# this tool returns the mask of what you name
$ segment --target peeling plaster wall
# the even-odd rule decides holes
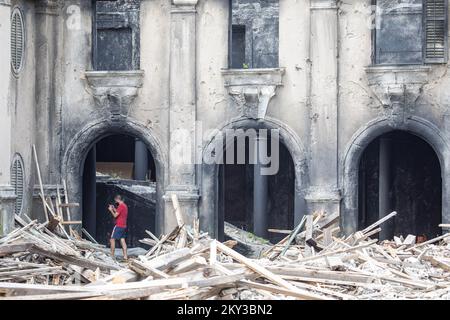
[[[34,1],[11,1],[11,7],[17,6],[22,10],[24,17],[26,46],[22,69],[17,77],[11,74],[10,79],[10,91],[9,102],[12,119],[12,141],[11,146],[12,150],[12,154],[19,153],[22,157],[24,163],[25,181],[25,195],[23,203],[23,212],[30,212],[32,205],[32,198],[34,183],[34,171],[35,165],[32,156],[32,144],[35,143],[36,126],[35,103],[36,92],[35,79],[36,75],[35,70],[35,28],[35,22]]]
[[[57,24],[59,30],[56,47],[55,74],[53,110],[60,110],[62,117],[60,124],[54,124],[60,146],[52,153],[57,155],[53,160],[41,159],[41,164],[57,168],[70,156],[66,154],[77,134],[85,139],[81,144],[100,137],[86,137],[82,132],[107,134],[107,130],[97,124],[103,122],[119,130],[138,132],[146,131],[148,140],[159,144],[153,148],[163,154],[154,156],[160,160],[161,167],[167,166],[170,133],[169,124],[170,37],[172,4],[170,0],[141,0],[140,18],[140,69],[145,72],[142,87],[129,114],[130,125],[115,124],[105,117],[105,111],[97,109],[85,76],[85,71],[92,70],[92,10],[91,1],[81,0],[62,1]],[[366,67],[371,65],[372,45],[371,14],[371,0],[347,0],[338,3],[338,67],[337,130],[338,134],[339,188],[343,189],[346,176],[343,171],[347,153],[357,132],[366,134],[373,129],[368,125],[376,119],[395,120],[386,126],[396,125],[396,121],[373,92],[369,85]],[[296,154],[295,168],[301,170],[306,177],[296,188],[297,192],[301,192],[308,187],[308,167],[300,161],[311,158],[310,125],[310,94],[311,70],[310,49],[311,33],[310,29],[311,19],[310,0],[279,0],[279,42],[278,65],[285,69],[282,86],[277,89],[277,94],[269,103],[267,117],[274,120],[269,125],[279,124],[289,135],[290,142],[298,145],[294,150],[301,150],[302,155]],[[203,129],[222,128],[240,116],[225,87],[221,70],[228,67],[229,2],[225,0],[199,0],[196,9],[196,120],[202,121]],[[36,119],[36,67],[35,54],[36,50],[34,1],[14,0],[11,5],[18,3],[23,7],[26,18],[26,29],[27,45],[24,69],[18,79],[10,78],[9,110],[12,121],[11,153],[20,152],[24,160],[27,186],[31,194],[32,187],[36,183],[34,165],[31,155],[31,144],[36,141],[37,124]],[[427,121],[425,127],[438,136],[434,145],[441,160],[448,158],[446,141],[450,138],[450,124],[448,120],[448,107],[450,103],[450,78],[447,65],[431,65],[427,83],[416,100],[406,106],[405,120],[413,116]],[[66,24],[74,17],[70,6],[80,8],[79,27],[70,27]],[[211,181],[200,175],[196,182],[204,193],[212,187]],[[200,204],[200,217],[210,214],[211,205]],[[66,178],[75,168],[65,168],[62,178]],[[202,172],[212,177],[216,171],[209,169]],[[403,126],[412,130],[421,130],[417,125]],[[31,198],[25,201],[25,209],[30,209]],[[101,130],[89,129],[93,124],[100,126]],[[448,172],[450,164],[443,164],[444,172]],[[332,82],[336,79],[322,79],[318,74],[317,79]],[[159,195],[164,193],[166,185],[162,185]],[[61,182],[49,179],[44,184]],[[318,47],[328,48],[327,44],[320,43]],[[73,150],[85,150],[84,145]],[[215,200],[210,197],[205,200],[211,203]],[[187,88],[179,87],[180,93]],[[444,207],[449,202],[443,201]]]

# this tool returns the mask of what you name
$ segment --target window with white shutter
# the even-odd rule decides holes
[[[22,14],[19,8],[15,7],[13,10],[11,18],[11,37],[10,41],[11,51],[11,65],[14,73],[19,73],[22,69],[25,47],[25,34],[23,18]]]
[[[374,46],[373,55],[373,63],[378,64],[393,65],[435,63],[446,63],[448,55],[448,42],[447,38],[448,18],[448,0],[376,0],[376,28],[374,32],[373,42]]]
[[[23,205],[24,191],[24,168],[22,159],[20,155],[16,154],[13,160],[11,171],[11,184],[14,189],[16,197],[17,196],[14,207],[14,214],[20,215],[22,210]]]
[[[424,45],[425,63],[444,63],[447,59],[447,0],[425,0],[424,16],[425,30],[425,43]]]

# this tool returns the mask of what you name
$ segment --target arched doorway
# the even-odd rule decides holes
[[[100,243],[104,244],[108,243],[114,223],[112,218],[107,209],[108,205],[114,203],[113,199],[116,194],[122,195],[127,203],[129,211],[128,220],[128,246],[140,246],[139,240],[146,236],[145,229],[155,232],[156,220],[156,165],[151,153],[142,141],[130,135],[120,134],[111,134],[102,138],[93,145],[87,154],[83,170],[83,188],[82,215],[83,227]]]
[[[83,226],[99,243],[107,244],[114,222],[107,209],[108,205],[114,203],[113,199],[116,194],[122,195],[129,208],[128,223],[128,236],[127,240],[129,246],[140,246],[139,240],[146,236],[145,230],[156,231],[156,169],[155,160],[143,141],[130,135],[122,134],[111,134],[103,137],[92,145],[84,161],[82,191],[82,216]]]
[[[272,137],[270,133],[261,138],[261,132],[267,129],[255,131],[255,136],[248,135],[249,129],[245,134],[245,146],[241,150],[236,136],[224,146],[223,163],[218,166],[218,213],[219,235],[220,240],[226,238],[223,232],[225,223],[229,223],[239,228],[253,233],[258,236],[274,242],[281,240],[285,235],[275,232],[270,232],[269,229],[290,230],[294,228],[295,212],[295,180],[296,175],[294,163],[286,146],[277,138]],[[261,152],[270,158],[270,163],[263,163],[258,156]],[[268,168],[270,165],[277,169],[268,174],[262,171],[262,167]],[[245,152],[239,161],[239,153]],[[229,157],[230,151],[233,156]]]
[[[424,235],[429,238],[436,236],[440,233],[439,225],[442,220],[442,190],[441,167],[439,159],[433,148],[421,138],[411,133],[404,131],[396,130],[381,134],[366,146],[360,158],[358,172],[358,229],[364,228],[394,210],[398,212],[397,216],[383,225],[380,238],[385,239],[401,235],[405,236],[409,234],[418,235]]]

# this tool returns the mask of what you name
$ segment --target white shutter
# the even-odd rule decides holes
[[[25,40],[23,18],[21,12],[17,7],[13,11],[11,19],[11,40],[10,38],[11,45],[11,63],[13,71],[16,73],[20,72],[23,63],[24,49],[25,46],[24,41]]]
[[[23,205],[24,191],[24,176],[23,163],[20,156],[16,155],[13,161],[11,172],[11,183],[13,188],[15,192],[16,198],[14,209],[14,214],[20,215],[22,210]]]

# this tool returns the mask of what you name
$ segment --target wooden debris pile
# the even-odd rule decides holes
[[[268,248],[260,259],[251,259],[233,250],[238,241],[231,240],[221,243],[200,232],[198,220],[194,221],[193,226],[185,225],[175,195],[172,199],[178,224],[170,233],[159,238],[150,232],[142,242],[152,247],[147,253],[120,265],[108,258],[106,248],[85,240],[71,238],[65,239],[49,231],[45,226],[32,221],[27,223],[18,219],[19,228],[0,241],[0,299],[246,299],[450,299],[450,254],[449,233],[423,243],[416,243],[414,236],[381,242],[373,238],[379,231],[382,223],[396,215],[394,212],[365,229],[348,236],[341,236],[337,224],[338,216],[319,213],[305,216],[296,228],[277,244]]]
[[[0,281],[21,282],[40,284],[62,285],[90,283],[92,279],[99,278],[113,270],[119,270],[120,266],[108,255],[108,250],[103,246],[78,238],[65,239],[54,233],[48,229],[48,223],[40,224],[36,221],[27,222],[22,218],[16,215],[16,223],[19,227],[8,235],[0,240]]]

